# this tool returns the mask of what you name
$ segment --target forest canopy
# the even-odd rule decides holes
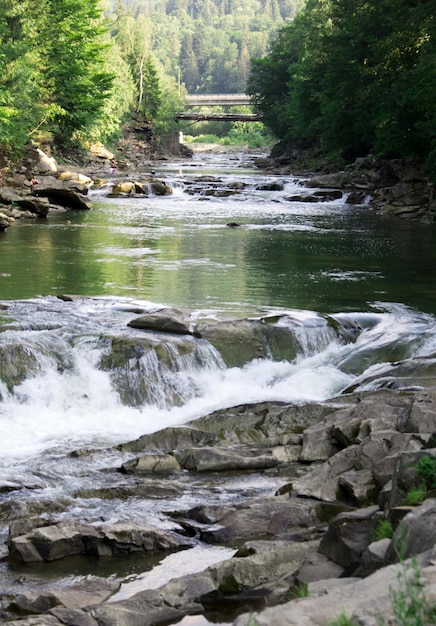
[[[247,89],[267,125],[286,146],[309,148],[322,155],[339,155],[348,160],[371,153],[387,158],[411,157],[426,161],[428,170],[436,176],[436,18],[434,0],[307,0],[305,7],[291,23],[282,28],[273,43],[269,54],[253,61]]]
[[[319,156],[339,156],[347,160],[370,153],[384,157],[414,157],[426,162],[430,172],[436,170],[436,65],[434,0],[61,0],[0,0],[0,149],[13,153],[30,141],[51,141],[57,148],[85,140],[115,143],[124,122],[139,116],[152,122],[156,135],[168,133],[173,127],[174,113],[182,108],[185,93],[216,93],[247,92],[269,128],[286,147],[309,149]]]
[[[49,138],[58,148],[84,139],[114,142],[124,120],[140,115],[153,122],[156,133],[166,133],[176,111],[180,110],[185,92],[213,93],[244,92],[252,58],[265,55],[278,28],[292,20],[305,0],[61,0],[0,0],[0,145],[3,151],[19,150],[28,141]]]

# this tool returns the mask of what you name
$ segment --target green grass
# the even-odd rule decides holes
[[[393,530],[392,523],[387,520],[380,520],[373,532],[371,536],[371,540],[375,542],[384,539],[391,539],[393,535]]]
[[[342,611],[334,620],[328,623],[328,626],[354,626],[354,624],[352,620],[346,615],[345,611]]]

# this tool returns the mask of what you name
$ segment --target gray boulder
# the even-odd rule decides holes
[[[106,600],[119,589],[120,583],[116,581],[108,579],[91,577],[85,579],[67,587],[42,593],[35,592],[28,592],[17,596],[9,606],[9,610],[23,614],[38,614],[45,613],[57,606],[61,606],[72,609],[77,609],[102,603]]]
[[[146,474],[170,474],[180,472],[181,468],[178,462],[174,456],[167,454],[149,454],[131,460],[126,462],[122,465],[122,469],[125,473]]]
[[[353,512],[345,512],[340,514],[330,522],[327,532],[323,537],[319,547],[319,551],[333,561],[345,568],[349,575],[353,571],[361,564],[364,551],[369,544],[371,535],[375,528],[378,520],[377,515],[379,511],[378,505],[357,510]]]
[[[186,545],[186,540],[172,533],[132,522],[118,522],[113,524],[91,525],[72,520],[50,525],[40,526],[22,534],[10,534],[8,541],[9,555],[13,559],[25,562],[52,561],[80,554],[95,556],[109,556],[122,553],[145,552],[157,550],[174,550]]]

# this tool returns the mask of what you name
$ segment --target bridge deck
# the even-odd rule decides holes
[[[188,94],[186,98],[187,104],[190,106],[225,106],[250,105],[250,97],[245,94]]]
[[[224,114],[202,113],[195,114],[193,113],[179,113],[175,117],[176,120],[208,121],[244,121],[251,122],[262,121],[262,117],[260,115],[252,114]]]

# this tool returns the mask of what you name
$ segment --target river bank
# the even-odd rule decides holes
[[[409,160],[388,160],[378,159],[370,155],[364,158],[360,158],[344,167],[340,167],[336,164],[314,164],[310,166],[298,155],[282,155],[274,156],[274,149],[271,155],[258,161],[258,166],[267,171],[292,175],[299,174],[307,178],[307,184],[313,187],[336,189],[350,192],[350,202],[360,203],[364,197],[369,198],[368,208],[407,219],[422,219],[433,222],[436,208],[436,199],[434,186],[420,163]]]
[[[49,213],[49,220],[20,221],[4,236],[1,261],[0,416],[1,618],[17,624],[87,625],[164,623],[201,624],[213,623],[328,624],[344,612],[360,624],[376,624],[380,615],[393,622],[395,599],[389,588],[409,577],[415,565],[396,563],[398,536],[406,535],[402,557],[419,552],[419,581],[407,586],[406,593],[415,598],[425,584],[425,605],[432,605],[433,496],[415,466],[423,459],[434,459],[434,315],[431,228],[375,214],[364,204],[347,205],[348,192],[333,198],[286,175],[265,176],[252,168],[251,156],[211,159],[207,152],[200,159],[160,166],[152,177],[173,188],[171,194],[148,196],[138,188],[109,197],[118,181],[150,185],[149,172],[119,174],[89,195],[91,210]],[[410,492],[419,488],[423,503],[410,504]]]
[[[353,163],[338,171],[331,165],[326,164],[310,169],[302,165],[301,158],[286,155],[274,156],[274,149],[269,157],[255,158],[255,165],[263,171],[283,176],[300,176],[306,185],[315,189],[330,190],[329,199],[335,191],[346,194],[348,203],[360,205],[364,204],[370,209],[405,219],[416,219],[433,222],[436,205],[434,186],[418,163],[407,161],[383,161],[371,156],[358,159]],[[47,156],[40,150],[30,150],[28,156],[16,172],[5,171],[1,185],[10,191],[0,190],[0,230],[5,230],[18,218],[46,217],[49,210],[88,208],[84,202],[81,207],[80,194],[86,195],[91,187],[100,185],[110,174],[115,155],[102,146],[96,146],[82,164],[74,163],[59,166],[53,158]],[[133,169],[130,161],[123,160],[120,164],[119,179],[131,180],[133,172],[149,167],[152,172],[156,162],[169,160],[168,155],[156,155],[155,160],[144,163],[140,156],[142,148],[131,140],[125,147],[126,155],[136,163]],[[213,144],[193,144],[189,147],[183,146],[183,154],[178,157],[191,159],[194,153],[236,154],[242,151],[240,147],[230,147]],[[32,187],[39,199],[29,198],[30,181],[35,175],[46,178],[43,182],[50,193],[44,195],[41,187]],[[301,196],[297,194],[290,198],[291,201],[310,201],[306,193]],[[322,192],[317,191],[311,200],[318,203]],[[244,150],[254,155],[257,151]],[[68,192],[62,195],[61,190]]]

